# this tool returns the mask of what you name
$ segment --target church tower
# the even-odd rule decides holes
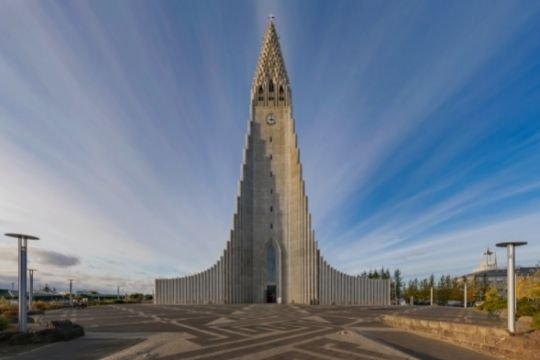
[[[265,34],[251,89],[250,118],[237,206],[231,238],[224,255],[225,263],[226,303],[255,303],[276,302],[311,303],[317,298],[317,248],[313,239],[307,205],[292,112],[291,90],[274,23],[271,19]]]
[[[251,89],[251,104],[250,125],[244,179],[250,178],[245,184],[249,189],[244,205],[252,211],[253,227],[249,236],[253,247],[253,302],[264,302],[275,298],[284,302],[305,303],[314,302],[317,297],[317,258],[317,247],[313,238],[305,191],[292,111],[292,99],[290,85],[274,23],[270,20],[263,42]]]
[[[265,33],[251,88],[250,115],[232,230],[223,255],[213,267],[201,273],[183,278],[156,280],[156,304],[213,304],[266,303],[270,302],[302,304],[388,304],[390,300],[390,280],[374,280],[345,274],[334,269],[320,256],[311,223],[292,111],[292,98],[291,89],[275,26],[271,18]]]

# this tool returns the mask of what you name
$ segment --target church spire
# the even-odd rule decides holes
[[[253,81],[252,90],[252,95],[257,97],[257,103],[261,105],[263,101],[265,105],[284,105],[290,103],[289,98],[290,91],[288,77],[280,47],[279,41],[272,15],[269,18],[269,22],[263,39],[263,43],[259,57]]]

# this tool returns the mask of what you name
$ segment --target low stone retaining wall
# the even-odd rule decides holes
[[[417,319],[401,316],[387,315],[383,317],[384,323],[390,326],[414,332],[421,335],[455,344],[492,355],[501,359],[540,360],[540,336],[539,332],[526,334],[510,335],[505,329],[458,323]]]

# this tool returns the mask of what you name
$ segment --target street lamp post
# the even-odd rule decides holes
[[[468,304],[466,303],[468,303],[467,288],[467,281],[465,278],[464,285],[464,308],[467,308]]]
[[[38,270],[29,268],[28,270],[29,274],[29,287],[28,306],[29,310],[32,310],[33,308],[33,273]]]
[[[516,297],[515,290],[516,292],[515,281],[515,247],[525,245],[528,243],[526,242],[503,242],[495,244],[498,247],[507,247],[507,308],[508,315],[507,322],[508,330],[511,334],[515,334],[515,323],[516,301]]]
[[[72,284],[73,280],[71,279],[69,279],[69,303],[71,307],[73,307],[73,303],[72,290]]]
[[[467,305],[468,299],[468,288],[467,277],[465,276],[462,277],[463,283],[463,296],[464,294],[463,300],[463,304],[464,308],[467,308],[468,304]]]
[[[27,281],[27,240],[39,240],[39,238],[34,236],[16,233],[6,233],[5,236],[17,238],[18,240],[18,274],[19,286],[18,309],[18,323],[19,331],[23,332],[27,332],[27,304],[26,299]]]

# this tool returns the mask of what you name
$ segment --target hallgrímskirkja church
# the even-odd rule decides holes
[[[274,23],[270,20],[263,42],[251,89],[250,116],[233,228],[222,256],[212,267],[200,273],[182,278],[155,279],[155,304],[232,304],[255,303],[332,304],[351,304],[374,305],[390,304],[390,280],[376,279],[348,275],[330,266],[320,254],[311,223],[292,111],[292,94]]]

